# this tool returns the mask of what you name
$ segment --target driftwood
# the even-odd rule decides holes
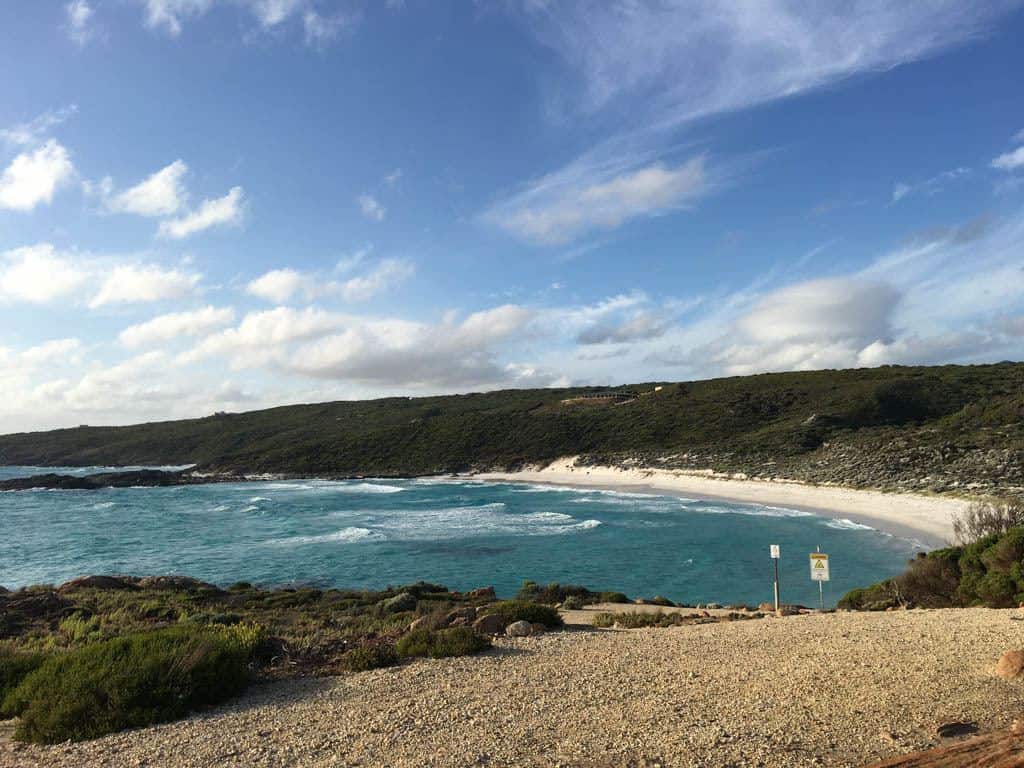
[[[1024,768],[1024,720],[1017,720],[1010,729],[976,737],[926,751],[897,757],[874,764],[870,768]]]

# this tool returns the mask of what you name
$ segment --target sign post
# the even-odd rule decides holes
[[[780,594],[779,579],[778,564],[780,556],[780,546],[774,544],[770,546],[770,554],[774,564],[774,601],[775,611],[778,616],[780,610]]]
[[[829,555],[820,552],[820,546],[817,552],[810,554],[810,571],[812,581],[817,581],[819,585],[819,599],[820,609],[824,611],[823,592],[823,583],[830,580],[829,563]]]

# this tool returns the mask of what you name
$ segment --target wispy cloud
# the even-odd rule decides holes
[[[226,195],[220,198],[204,200],[196,210],[176,219],[170,219],[160,222],[158,235],[175,239],[181,239],[213,227],[228,226],[239,226],[242,222],[244,214],[244,191],[239,185],[231,189]]]
[[[386,208],[373,196],[369,194],[363,194],[356,199],[362,215],[367,218],[378,222],[383,221],[386,215]]]
[[[67,22],[68,36],[78,45],[83,46],[91,40],[95,32],[93,21],[95,10],[86,0],[72,0],[65,7],[65,11]]]
[[[345,280],[336,280],[321,274],[286,268],[272,270],[249,282],[245,288],[248,293],[268,301],[283,303],[296,299],[308,302],[331,297],[353,302],[365,301],[404,282],[416,272],[413,263],[400,259],[383,259],[364,273]],[[352,257],[342,260],[336,269],[337,273],[350,272],[362,259],[362,254],[357,254],[358,258]]]
[[[893,188],[891,202],[896,203],[909,196],[916,195],[930,196],[942,191],[947,184],[970,174],[970,169],[963,167],[959,167],[940,173],[924,181],[912,184],[897,182]]]

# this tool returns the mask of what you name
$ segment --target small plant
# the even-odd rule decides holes
[[[393,645],[386,643],[377,643],[361,645],[345,653],[341,659],[341,666],[350,671],[357,672],[392,666],[399,662],[399,657]]]
[[[683,625],[688,617],[676,612],[667,613],[659,611],[652,613],[632,611],[631,612],[601,613],[594,617],[593,625],[604,629],[615,626],[630,629],[653,627],[669,627]]]
[[[565,624],[555,608],[548,606],[518,599],[497,602],[487,606],[484,612],[488,614],[499,613],[507,617],[511,623],[522,620],[532,623],[540,623],[549,629],[560,628]]]
[[[490,647],[491,643],[466,626],[446,629],[434,630],[419,628],[411,631],[397,641],[396,650],[399,656],[403,658],[425,657],[438,658],[472,655]]]
[[[76,613],[62,620],[59,625],[60,632],[65,636],[70,643],[77,644],[100,638],[100,620],[96,617]]]
[[[564,599],[561,606],[563,610],[579,610],[583,608],[584,604],[582,599],[576,596],[572,595]]]
[[[624,593],[618,592],[602,592],[600,595],[600,602],[624,604],[630,602],[629,598]]]

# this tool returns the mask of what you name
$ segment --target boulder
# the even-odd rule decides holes
[[[477,588],[465,593],[465,597],[470,599],[491,600],[496,600],[496,594],[493,585],[485,587]]]
[[[500,634],[504,632],[509,623],[509,618],[502,614],[496,613],[482,616],[474,622],[473,627],[477,633],[486,636],[491,636]]]
[[[137,580],[137,585],[144,589],[176,591],[193,591],[206,590],[221,591],[214,585],[191,577],[175,575],[145,577]]]
[[[389,613],[395,613],[415,610],[417,605],[417,600],[415,596],[408,592],[402,592],[392,597],[384,600],[380,604],[383,610]]]
[[[467,606],[450,610],[445,616],[442,623],[444,627],[453,626],[464,626],[470,624],[476,619],[477,611],[475,607]]]
[[[92,575],[73,579],[64,583],[57,589],[58,593],[63,594],[77,590],[86,589],[113,590],[133,590],[138,589],[135,585],[123,579],[114,576]]]
[[[531,626],[531,634],[536,635],[543,634],[547,629],[545,625],[541,623],[537,622],[533,622],[530,626]]]
[[[534,634],[532,624],[524,620],[520,620],[508,625],[505,630],[505,634],[510,637],[526,637]]]
[[[1024,676],[1024,650],[1007,650],[1001,657],[997,663],[995,669],[995,673],[999,676],[1006,679],[1015,679]]]
[[[771,612],[775,610],[773,603],[765,602],[761,602],[758,606],[757,610],[764,612]]]

